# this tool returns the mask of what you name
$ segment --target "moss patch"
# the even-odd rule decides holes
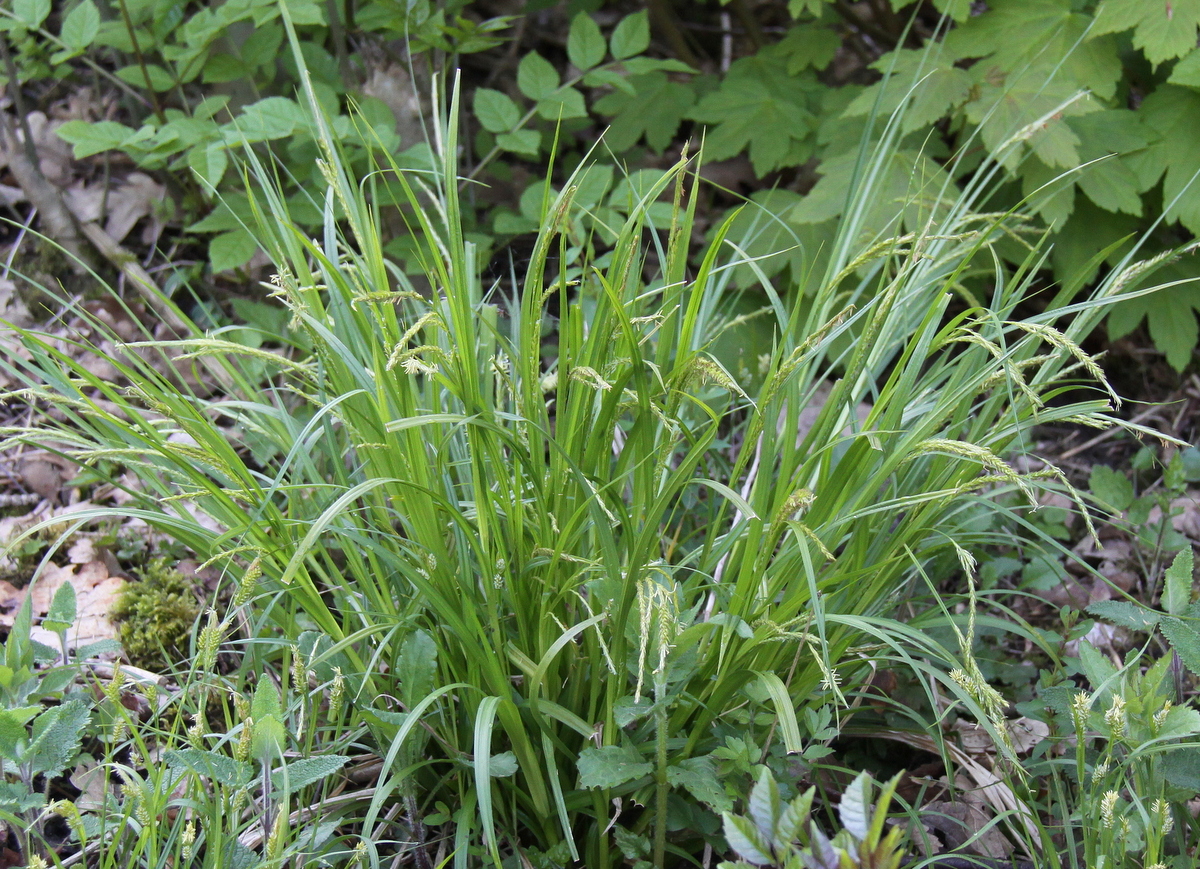
[[[192,584],[177,571],[168,567],[165,559],[154,559],[144,568],[138,582],[129,583],[116,602],[111,615],[118,626],[120,639],[131,664],[155,671],[169,669],[185,656],[189,637],[200,611]]]

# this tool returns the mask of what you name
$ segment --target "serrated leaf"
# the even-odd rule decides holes
[[[475,92],[473,104],[474,112],[484,129],[494,133],[507,132],[517,125],[520,118],[520,112],[515,102],[504,93],[490,88],[478,88]]]
[[[732,810],[733,800],[726,792],[717,776],[711,757],[706,757],[689,758],[669,767],[667,771],[668,782],[674,787],[681,787],[693,797],[717,813]]]
[[[1200,92],[1171,85],[1162,85],[1144,99],[1138,113],[1147,126],[1158,135],[1157,141],[1153,142],[1129,163],[1142,176],[1142,183],[1147,187],[1152,186],[1165,173],[1163,184],[1163,201],[1168,221],[1179,220],[1192,234],[1200,234],[1200,195],[1192,179],[1200,169],[1200,148],[1195,147],[1200,138]]]
[[[645,75],[631,77],[628,81],[635,91],[632,95],[617,91],[603,97],[595,103],[596,112],[614,117],[604,139],[615,152],[627,151],[643,138],[652,150],[659,154],[669,146],[682,122],[695,102],[695,91],[686,84],[670,80],[663,72],[652,72]]]
[[[770,841],[773,836],[777,820],[782,811],[780,792],[772,774],[765,766],[751,792],[748,803],[749,817],[755,824],[765,841]]]
[[[615,28],[610,38],[610,50],[613,57],[619,60],[623,60],[642,53],[649,47],[650,37],[648,12],[644,10],[623,18]]]
[[[228,166],[228,147],[222,142],[212,142],[203,147],[194,147],[188,151],[188,165],[199,177],[205,181],[209,188],[215,189],[223,177]]]
[[[1133,43],[1155,65],[1186,54],[1196,47],[1197,29],[1200,24],[1200,0],[1156,0],[1152,3],[1145,0],[1104,0],[1097,9],[1093,33],[1100,34],[1134,30]]]
[[[1191,601],[1194,570],[1194,556],[1190,545],[1178,553],[1166,571],[1162,603],[1168,613],[1175,616],[1181,615]]]
[[[511,751],[504,751],[490,756],[488,770],[489,775],[494,778],[500,778],[509,777],[515,774],[518,770],[518,763],[515,754]]]
[[[39,809],[45,805],[45,795],[21,782],[0,781],[0,808],[9,813],[19,815]]]
[[[803,163],[811,156],[817,120],[806,104],[805,89],[816,85],[809,73],[799,77],[788,76],[783,59],[765,49],[756,54],[736,61],[718,88],[701,99],[690,113],[690,118],[710,126],[705,141],[705,158],[712,160],[727,159],[747,149],[756,174],[760,176],[783,166]]]
[[[240,227],[214,236],[209,243],[209,259],[213,272],[218,272],[237,268],[247,263],[258,249],[257,242],[247,230]]]
[[[1159,618],[1157,614],[1139,605],[1129,601],[1118,601],[1108,600],[1094,602],[1087,607],[1087,613],[1132,631],[1149,632],[1157,625]]]
[[[750,819],[733,815],[727,812],[723,814],[723,828],[725,837],[730,847],[741,859],[754,865],[765,866],[772,863],[771,850],[768,844],[763,838],[754,824]]]
[[[1193,674],[1200,675],[1200,634],[1188,623],[1173,617],[1162,618],[1160,625],[1160,629],[1168,641],[1173,651],[1178,654],[1181,661]]]
[[[307,112],[293,100],[283,97],[268,97],[246,106],[234,120],[221,127],[226,143],[233,146],[288,137],[307,124]]]
[[[67,581],[61,584],[55,593],[48,611],[42,622],[42,627],[54,633],[60,633],[71,628],[77,617],[77,601],[75,588],[71,582]]]
[[[1193,51],[1176,63],[1168,80],[1168,83],[1195,88],[1200,88],[1200,48]]]
[[[251,743],[253,754],[265,762],[273,760],[279,757],[287,743],[287,731],[280,719],[274,715],[269,714],[262,717],[253,719],[253,731]]]
[[[811,806],[815,792],[815,787],[797,796],[784,808],[783,812],[776,825],[775,837],[778,844],[789,844],[799,840],[808,821],[810,814]]]
[[[90,47],[98,34],[100,23],[100,14],[93,0],[82,0],[63,20],[60,38],[66,47],[75,51],[82,51]]]
[[[869,775],[864,771],[858,775],[846,789],[838,806],[838,814],[843,827],[853,836],[860,841],[866,838],[870,827],[871,807],[868,802],[869,796]]]
[[[527,97],[534,100],[540,100],[550,96],[559,86],[560,81],[558,73],[548,61],[535,51],[528,54],[521,60],[518,66],[517,82],[519,90]]]
[[[630,746],[621,746],[587,747],[580,754],[578,764],[580,779],[580,786],[586,788],[609,788],[616,787],[649,774],[654,770],[653,764],[644,761],[640,753]]]
[[[606,44],[598,25],[588,14],[580,12],[572,19],[568,36],[567,51],[569,60],[581,71],[586,71],[599,64],[605,56]]]
[[[405,638],[397,667],[397,674],[400,686],[400,695],[405,705],[410,708],[414,706],[427,696],[433,689],[437,668],[437,646],[429,633],[422,629],[416,629]]]
[[[264,675],[258,680],[251,704],[251,717],[257,721],[269,715],[280,717],[282,713],[280,693],[278,689],[270,678]]]
[[[985,57],[987,67],[994,66],[1005,73],[1018,73],[1034,65],[1042,68],[1040,85],[1054,78],[1056,87],[1068,91],[1086,88],[1104,100],[1113,97],[1123,72],[1117,44],[1112,36],[1099,36],[1093,28],[1091,16],[1073,10],[1072,0],[991,0],[983,13],[972,17],[947,35],[944,44],[954,58]]]
[[[284,767],[271,773],[272,786],[277,797],[293,793],[331,775],[341,769],[349,761],[349,757],[338,755],[320,755],[290,762]]]
[[[13,0],[12,11],[17,20],[30,29],[39,28],[48,16],[51,9],[51,0]]]
[[[498,146],[505,150],[533,157],[538,154],[541,139],[538,132],[534,130],[519,130],[511,133],[504,133],[497,135],[496,140]]]
[[[153,91],[160,93],[168,91],[175,87],[177,83],[173,75],[166,69],[159,65],[151,63],[130,65],[116,70],[114,74],[119,78],[134,87],[143,88],[149,87]]]
[[[248,782],[253,774],[252,766],[240,762],[231,757],[216,752],[193,748],[187,748],[178,750],[169,750],[163,755],[169,768],[180,770],[189,770],[228,787],[238,787]]]
[[[954,60],[943,48],[941,43],[934,42],[925,49],[901,49],[888,53],[872,64],[873,68],[890,77],[863,90],[849,105],[845,111],[846,116],[865,116],[878,106],[878,112],[885,117],[891,115],[907,100],[900,125],[904,132],[911,132],[939,120],[953,108],[964,103],[971,93],[972,79],[969,72],[954,65]]]
[[[77,160],[108,150],[118,149],[133,137],[136,132],[131,128],[118,122],[104,121],[90,123],[74,119],[63,124],[54,131],[60,138],[73,145],[73,154]]]
[[[58,775],[70,764],[81,742],[84,728],[90,719],[90,712],[81,700],[72,700],[49,709],[35,719],[32,726],[29,749],[32,759],[27,761],[33,774]]]
[[[1089,489],[1097,498],[1118,512],[1126,510],[1130,507],[1135,497],[1132,483],[1125,475],[1106,466],[1097,464],[1092,469],[1089,479]]]
[[[1200,711],[1190,707],[1180,706],[1172,706],[1168,712],[1157,735],[1158,739],[1187,738],[1200,734]]]
[[[587,112],[582,94],[573,87],[562,87],[546,98],[537,101],[537,112],[543,119],[555,121],[564,119],[587,117]]]

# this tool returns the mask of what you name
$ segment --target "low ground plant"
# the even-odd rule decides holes
[[[880,148],[868,149],[816,293],[794,301],[762,279],[773,336],[752,378],[736,378],[710,351],[729,324],[730,274],[757,264],[728,240],[724,223],[696,250],[697,163],[688,157],[632,198],[607,253],[580,263],[564,230],[577,215],[577,177],[539,206],[539,236],[526,272],[487,287],[461,218],[457,91],[439,112],[435,170],[420,173],[385,164],[352,174],[315,92],[304,80],[323,193],[307,206],[324,215],[315,237],[293,217],[271,165],[247,150],[257,240],[275,262],[270,291],[291,314],[286,333],[246,342],[240,329],[121,344],[109,355],[120,382],[96,377],[59,338],[26,329],[8,370],[28,383],[19,397],[45,412],[36,426],[6,430],[6,444],[36,443],[64,455],[125,494],[125,504],[75,512],[75,520],[136,517],[188,548],[239,589],[226,616],[213,615],[195,639],[199,673],[210,673],[226,639],[245,656],[228,688],[254,696],[222,729],[162,756],[157,802],[138,821],[181,807],[195,820],[189,846],[214,866],[255,798],[263,820],[256,858],[277,866],[306,847],[290,824],[289,778],[310,784],[341,769],[340,759],[298,768],[280,682],[298,659],[304,689],[311,669],[360,745],[383,758],[372,791],[352,821],[331,802],[312,809],[340,831],[334,861],[404,855],[419,865],[613,866],[626,859],[671,866],[708,847],[728,854],[720,818],[767,768],[788,789],[823,751],[834,718],[884,649],[904,658],[1004,743],[1000,709],[974,669],[947,674],[958,652],[921,633],[924,624],[961,621],[939,607],[901,623],[891,618],[903,601],[969,565],[978,514],[1002,494],[1071,487],[1054,469],[1021,474],[1005,458],[1028,449],[1033,425],[1058,421],[1112,424],[1101,372],[1077,343],[1143,267],[1126,260],[1093,298],[1074,283],[1046,295],[1040,313],[1024,314],[1044,252],[1015,216],[973,210],[995,175],[984,166],[965,192],[915,178],[896,209],[923,217],[908,233],[893,224],[862,248],[862,224],[897,153],[898,120],[884,126]],[[425,279],[414,282],[384,254],[377,202],[379,178],[402,191]],[[1014,277],[995,267],[997,245],[1026,244],[1029,258]],[[966,291],[963,277],[987,269],[995,278],[988,299]],[[176,784],[189,776],[203,796],[175,797]],[[197,387],[196,372],[222,388],[212,395]],[[163,865],[162,858],[139,851],[138,865]]]

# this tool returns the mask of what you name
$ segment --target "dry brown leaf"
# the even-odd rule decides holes
[[[126,581],[118,576],[113,576],[104,561],[97,560],[80,565],[57,566],[49,565],[35,582],[32,590],[35,619],[45,616],[55,593],[66,582],[74,586],[77,602],[77,618],[75,624],[67,633],[68,648],[76,648],[99,640],[116,639],[117,629],[110,619],[109,614]],[[53,647],[57,646],[57,636],[39,627],[33,629],[33,639]]]
[[[158,212],[167,195],[166,188],[144,173],[132,171],[121,185],[110,191],[105,231],[119,244],[143,217],[151,217],[151,224],[148,230],[154,241],[161,232],[163,225]]]
[[[959,793],[955,801],[937,801],[926,804],[920,811],[920,819],[923,827],[936,832],[948,851],[963,852],[994,859],[1004,859],[1009,857],[1013,850],[1012,845],[995,824],[988,826],[994,817],[986,809],[986,804],[972,790]]]

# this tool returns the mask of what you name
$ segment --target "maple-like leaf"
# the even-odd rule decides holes
[[[1200,234],[1200,162],[1200,93],[1172,85],[1163,85],[1145,98],[1138,113],[1148,128],[1158,135],[1158,139],[1141,152],[1130,157],[1129,165],[1138,175],[1146,190],[1165,174],[1163,185],[1163,200],[1167,220],[1178,220],[1194,234]]]
[[[871,235],[884,231],[896,232],[895,221],[898,215],[907,229],[922,227],[934,215],[946,209],[957,193],[945,169],[921,151],[902,149],[889,155],[881,172],[872,179],[869,209],[863,224],[863,233]],[[819,223],[841,215],[847,203],[847,193],[855,182],[854,176],[859,154],[850,152],[834,156],[822,162],[818,171],[823,175],[803,201],[783,216],[786,220],[798,223]]]
[[[596,112],[614,117],[605,140],[613,150],[618,152],[628,150],[642,137],[656,153],[660,153],[669,145],[685,116],[696,100],[694,90],[685,84],[671,80],[663,72],[656,71],[627,79],[637,93],[632,96],[619,90],[605,96],[595,103]]]
[[[1186,54],[1197,47],[1197,29],[1200,24],[1200,0],[1104,0],[1097,10],[1093,34],[1104,34],[1134,29],[1133,43],[1155,65]]]
[[[948,34],[945,41],[946,50],[952,58],[986,58],[1005,72],[1021,72],[1034,66],[1064,83],[1067,89],[1086,88],[1102,99],[1112,99],[1123,72],[1115,38],[1109,36],[1096,36],[1090,16],[1072,10],[1072,0],[993,0],[985,12],[972,18]]]
[[[794,77],[787,73],[787,59],[772,47],[736,61],[718,88],[704,97],[691,112],[691,119],[710,125],[705,142],[705,157],[710,160],[726,159],[748,148],[754,171],[760,176],[786,165],[799,165],[811,157],[816,118],[808,106],[809,92],[817,92],[820,86],[809,71]]]
[[[972,83],[971,73],[955,66],[952,58],[939,43],[931,43],[926,50],[902,49],[884,55],[871,66],[886,75],[886,79],[865,89],[847,108],[846,115],[866,115],[878,104],[878,110],[884,117],[894,112],[908,99],[908,103],[901,120],[902,132],[910,132],[937,121],[968,98]]]
[[[1018,73],[1006,74],[994,66],[986,69],[973,90],[977,97],[965,103],[966,118],[979,127],[980,136],[988,151],[1011,169],[1016,170],[1022,150],[1016,144],[1023,141],[1047,166],[1054,168],[1073,168],[1079,164],[1078,137],[1066,122],[1065,116],[1082,114],[1099,108],[1072,84],[1054,76],[1052,71],[1041,68],[1031,68]],[[972,69],[980,70],[981,64]]]

